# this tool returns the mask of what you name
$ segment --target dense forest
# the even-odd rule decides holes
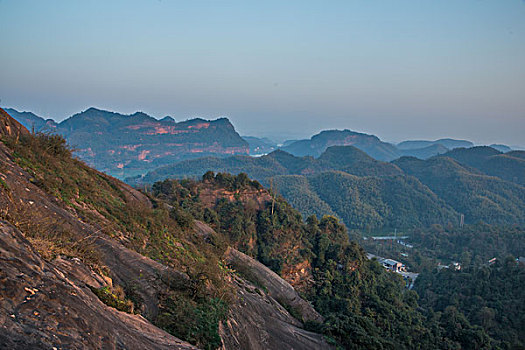
[[[435,157],[425,161],[404,157],[393,162],[409,175],[415,176],[423,183],[459,213],[464,214],[466,223],[476,223],[480,221],[493,224],[523,224],[525,219],[525,209],[523,205],[523,198],[525,198],[525,187],[493,176],[486,175],[477,170],[461,164],[451,158],[445,157]]]
[[[493,265],[474,268],[468,268],[457,271],[453,269],[444,269],[430,273],[422,274],[416,281],[415,289],[420,296],[419,303],[429,318],[439,320],[446,332],[447,336],[461,340],[473,337],[479,340],[482,336],[482,328],[492,339],[489,347],[507,349],[523,349],[525,345],[525,294],[525,267],[517,265],[514,257],[510,256],[503,260],[499,260]]]
[[[274,178],[276,190],[286,195],[288,200],[299,208],[303,208],[306,201],[311,199],[315,206],[308,210],[322,212],[323,202],[330,207],[349,229],[361,229],[367,232],[400,228],[410,228],[435,224],[457,223],[459,218],[455,211],[417,180],[411,177],[401,176],[377,177],[373,176],[359,177],[342,172],[325,172],[320,174],[302,178],[311,193],[295,191],[291,192],[289,189],[297,180],[293,177],[283,176]],[[290,180],[292,185],[288,185]],[[304,205],[301,201],[305,201]]]
[[[408,230],[418,227],[428,227],[435,224],[444,225],[458,225],[462,214],[467,225],[482,222],[499,225],[525,224],[525,209],[523,205],[525,190],[522,184],[525,179],[525,165],[518,150],[504,154],[490,147],[475,147],[468,149],[456,149],[445,154],[425,160],[409,157],[403,157],[389,163],[376,160],[354,146],[333,146],[328,148],[317,159],[310,156],[298,157],[279,150],[258,158],[238,156],[221,159],[217,158],[204,158],[186,161],[163,167],[149,173],[143,178],[129,179],[132,184],[145,184],[166,178],[197,178],[208,170],[237,174],[243,172],[278,192],[307,218],[311,214],[319,215],[328,214],[338,217],[350,229],[359,229],[371,232],[381,232],[393,230]]]

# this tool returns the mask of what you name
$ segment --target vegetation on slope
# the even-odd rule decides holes
[[[454,209],[465,216],[465,223],[475,223],[482,221],[491,224],[525,224],[525,208],[522,203],[525,197],[525,188],[520,185],[505,181],[496,177],[485,175],[475,169],[466,167],[447,157],[435,157],[425,161],[419,160],[415,158],[404,157],[393,162],[408,174],[415,176]]]
[[[407,228],[437,224],[456,223],[459,217],[454,211],[418,181],[414,178],[402,176],[382,177],[356,177],[343,172],[327,172],[308,177],[299,177],[283,176],[275,178],[276,189],[298,208],[303,208],[307,205],[306,213],[313,212],[324,212],[326,205],[342,220],[349,229],[360,229],[368,232],[372,231]],[[297,184],[304,186],[302,191],[291,191]]]
[[[150,321],[171,332],[176,336],[190,341],[198,346],[211,349],[219,346],[218,322],[225,317],[226,302],[230,293],[229,288],[224,281],[225,271],[220,265],[220,258],[226,248],[218,238],[211,244],[202,240],[194,230],[192,217],[177,207],[170,208],[157,201],[152,208],[138,199],[130,200],[129,195],[134,191],[118,181],[92,169],[73,157],[63,138],[57,135],[37,134],[17,138],[3,137],[2,141],[10,149],[14,160],[32,176],[31,181],[49,194],[56,197],[60,206],[75,213],[82,220],[98,228],[100,232],[119,240],[129,247],[146,256],[182,271],[189,276],[189,282],[183,286],[175,286],[165,291],[159,317]],[[2,217],[15,225],[28,237],[43,256],[52,259],[58,255],[77,257],[96,269],[105,272],[90,244],[90,239],[80,239],[75,233],[64,228],[59,221],[46,217],[40,217],[37,211],[29,213],[11,204],[1,213]],[[109,304],[129,310],[133,308],[125,302],[120,303],[128,297],[134,301],[134,310],[140,310],[141,300],[133,299],[133,281],[125,281],[124,294],[116,298],[102,290],[96,294]],[[173,327],[174,312],[173,303],[184,305],[184,312],[176,314],[177,327]],[[199,319],[208,322],[205,329]],[[1,189],[2,195],[9,190]]]
[[[474,337],[481,340],[482,329],[492,337],[490,347],[497,349],[522,349],[525,345],[525,335],[523,331],[525,327],[525,268],[517,265],[515,259],[511,256],[491,266],[463,269],[459,271],[452,269],[444,269],[421,275],[416,281],[415,289],[421,297],[420,304],[427,312],[428,316],[442,324],[447,336],[458,341],[465,348],[474,348],[468,341]],[[473,328],[475,333],[468,332],[464,329]]]
[[[76,213],[80,218],[97,226],[104,233],[121,240],[137,251],[185,272],[189,277],[189,285],[170,288],[161,298],[160,315],[153,322],[180,337],[205,348],[215,348],[220,345],[218,322],[226,316],[228,291],[223,281],[225,268],[219,259],[228,244],[258,259],[293,283],[326,318],[322,324],[309,323],[308,328],[322,332],[345,348],[489,348],[496,345],[504,347],[508,338],[494,340],[486,334],[490,330],[470,319],[467,311],[462,315],[449,308],[437,316],[431,313],[423,314],[418,310],[417,294],[404,289],[404,283],[400,277],[386,271],[374,261],[367,260],[363,250],[356,243],[349,240],[345,227],[334,217],[326,216],[319,221],[313,215],[304,223],[300,214],[281,198],[263,189],[259,183],[251,180],[244,174],[237,175],[206,173],[202,181],[187,180],[181,181],[167,180],[152,186],[153,207],[128,200],[129,191],[117,181],[93,170],[72,157],[61,137],[47,135],[32,135],[18,139],[3,138],[16,161],[33,176],[33,182],[49,193],[56,196],[63,207]],[[59,232],[59,236],[49,237],[34,231],[35,238],[64,247],[74,244],[74,237]],[[195,218],[209,223],[218,233],[196,234],[193,228]],[[133,299],[132,290],[123,286],[126,293],[109,298],[108,303]],[[377,178],[370,178],[379,193],[385,192]],[[82,251],[69,253],[85,259]],[[377,196],[360,192],[358,197]],[[10,190],[2,186],[2,194]],[[30,236],[29,228],[25,228],[26,235]],[[8,212],[7,218],[14,221]],[[351,175],[343,174],[353,180]]]
[[[446,153],[442,156],[450,157],[460,163],[477,169],[488,175],[496,176],[502,179],[522,185],[525,185],[525,159],[523,159],[523,151],[515,151],[503,153],[491,147],[481,146],[482,147],[462,148],[456,149]]]
[[[472,166],[463,165],[448,157],[438,156],[425,161],[412,157],[403,157],[391,163],[379,162],[353,146],[331,146],[316,159],[309,157],[297,157],[280,150],[259,158],[241,157],[219,158],[204,158],[178,163],[153,171],[141,180],[147,183],[156,180],[167,178],[194,177],[209,170],[238,174],[244,172],[269,187],[273,187],[306,217],[313,215],[331,214],[341,218],[350,229],[364,229],[372,231],[382,231],[396,228],[404,230],[436,224],[458,224],[462,213],[465,217],[465,222],[470,224],[481,221],[491,224],[521,224],[525,222],[525,209],[520,198],[525,197],[525,189],[519,183],[525,175],[523,160],[512,152],[502,154],[489,147],[455,150],[448,153],[462,159],[472,156]],[[481,165],[507,175],[500,178],[488,175],[481,170],[492,173]],[[510,176],[516,183],[503,180]]]
[[[491,340],[483,330],[467,324],[461,338],[447,336],[446,324],[436,319],[424,317],[418,310],[417,294],[404,288],[405,283],[400,276],[388,272],[376,262],[367,259],[363,250],[354,242],[350,241],[345,227],[335,217],[325,216],[319,222],[314,215],[304,223],[300,215],[281,198],[270,195],[256,183],[250,181],[246,175],[233,176],[226,174],[215,174],[208,172],[201,181],[187,180],[165,180],[154,185],[153,194],[198,216],[223,233],[229,244],[260,260],[294,284],[325,318],[323,324],[307,323],[310,329],[321,332],[346,348],[394,349],[413,348],[458,348],[467,344],[466,348],[488,348]],[[260,196],[268,199],[263,203],[253,201],[251,194],[258,191]],[[302,266],[303,278],[296,278],[297,268],[293,274],[294,266]],[[209,200],[210,191],[216,194],[214,202]]]

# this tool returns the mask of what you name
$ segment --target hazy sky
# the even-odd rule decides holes
[[[498,142],[525,145],[525,0],[454,0],[270,1],[78,0],[49,1],[43,0],[0,0],[0,104],[60,120],[91,106],[129,113],[140,110],[159,118],[169,114],[179,121],[196,115],[209,119],[227,115],[241,134],[282,137],[305,137],[327,128],[345,128],[375,134],[388,141],[418,138],[458,137],[484,143]]]

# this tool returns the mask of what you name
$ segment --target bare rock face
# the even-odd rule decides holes
[[[222,349],[238,349],[255,350],[278,349],[310,350],[319,349],[332,349],[333,347],[328,344],[321,335],[301,329],[302,323],[293,317],[273,298],[253,285],[240,278],[235,278],[234,282],[237,293],[237,299],[231,304],[228,319],[220,325],[220,333],[223,343]]]
[[[8,223],[0,221],[0,349],[50,349],[54,348],[75,349],[194,349],[196,348],[153,326],[140,316],[123,313],[105,305],[80,281],[71,273],[43,260],[32,248],[27,240],[14,228]]]
[[[269,295],[283,305],[285,305],[301,316],[302,321],[311,321],[322,322],[323,318],[308,302],[301,298],[291,285],[263,264],[233,248],[229,248],[225,253],[225,259],[228,264],[252,281],[263,286],[267,289]]]
[[[0,196],[0,210],[10,210],[15,206],[25,208],[28,219],[35,222],[51,220],[63,229],[73,233],[80,242],[92,243],[103,263],[109,269],[111,278],[118,284],[124,286],[132,283],[137,296],[142,302],[138,311],[149,319],[154,319],[158,312],[158,297],[159,291],[170,286],[174,287],[187,282],[188,277],[184,274],[169,268],[125,247],[120,243],[103,235],[94,227],[84,222],[72,212],[62,207],[58,201],[30,181],[31,176],[10,159],[10,152],[4,144],[0,143],[0,177],[7,185],[9,189],[8,194]],[[93,287],[97,287],[97,284],[89,284]],[[120,182],[114,178],[114,182]],[[141,194],[149,202],[147,197]]]
[[[29,134],[29,131],[21,124],[14,119],[6,112],[0,107],[0,136],[4,136],[19,137],[24,134]]]
[[[111,272],[111,276],[117,284],[134,288],[135,295],[141,300],[140,313],[149,319],[155,319],[158,314],[159,292],[169,287],[174,288],[182,287],[189,279],[187,275],[163,265],[136,252],[126,248],[122,245],[106,237],[99,236],[94,242],[104,264],[110,268]]]

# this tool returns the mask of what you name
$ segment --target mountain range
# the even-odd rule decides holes
[[[158,167],[182,160],[210,156],[250,155],[259,156],[281,149],[293,155],[318,157],[330,146],[354,146],[377,160],[390,161],[406,155],[424,159],[447,152],[452,149],[473,147],[473,143],[465,140],[441,139],[434,141],[404,141],[396,145],[382,141],[377,136],[346,130],[327,130],[303,140],[289,140],[280,145],[267,138],[248,136],[241,137],[227,118],[222,118],[212,121],[198,118],[179,122],[168,116],[159,120],[141,112],[128,115],[90,108],[59,123],[49,119],[44,119],[30,112],[19,112],[14,109],[5,109],[9,114],[28,129],[37,132],[55,132],[65,137],[69,144],[75,148],[75,154],[92,166],[111,175],[121,178],[143,174]],[[493,145],[495,149],[505,152],[511,151],[510,147],[503,145]]]
[[[127,179],[130,184],[152,183],[167,178],[199,177],[209,170],[237,174],[242,172],[279,192],[306,217],[312,214],[320,215],[329,214],[338,216],[350,228],[376,230],[445,224],[458,224],[462,213],[467,223],[485,222],[495,224],[525,224],[524,188],[525,174],[524,151],[515,151],[505,154],[489,147],[461,148],[424,160],[413,157],[402,157],[391,162],[378,161],[353,146],[333,146],[328,148],[317,158],[309,156],[300,157],[278,150],[261,157],[238,156],[223,158],[209,157],[183,161],[151,171],[146,176]]]
[[[184,159],[209,155],[224,156],[239,154],[249,154],[249,144],[240,137],[228,119],[222,118],[211,121],[198,118],[180,122],[168,117],[158,120],[142,112],[127,115],[91,108],[72,116],[59,123],[41,118],[29,112],[21,112],[11,109],[5,110],[29,130],[57,133],[65,137],[69,144],[74,147],[76,155],[90,165],[113,176],[124,177],[142,173],[160,166]]]

